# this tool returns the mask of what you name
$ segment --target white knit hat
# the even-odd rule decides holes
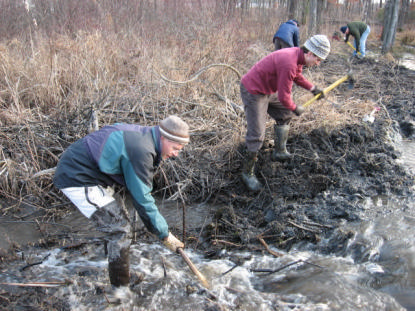
[[[328,55],[330,52],[330,43],[328,38],[324,35],[314,35],[306,41],[304,45],[307,49],[320,58],[324,60]]]
[[[168,117],[161,121],[159,126],[161,135],[170,140],[176,142],[183,144],[187,144],[190,140],[189,131],[189,126],[180,118],[174,115]]]

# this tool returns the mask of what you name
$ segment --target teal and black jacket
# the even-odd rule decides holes
[[[155,171],[161,160],[161,147],[159,126],[147,127],[130,124],[114,124],[103,128],[84,137],[71,145],[63,154],[58,164],[53,181],[56,187],[60,189],[71,187],[83,187],[100,185],[106,187],[116,184],[125,185],[132,196],[135,207],[148,230],[162,239],[168,236],[168,226],[164,218],[160,213],[151,194],[153,187],[153,179]]]

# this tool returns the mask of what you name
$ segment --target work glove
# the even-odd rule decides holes
[[[169,232],[168,236],[164,239],[163,240],[163,244],[169,249],[173,252],[177,252],[177,249],[180,248],[184,248],[184,243],[182,242]]]
[[[300,105],[296,105],[296,107],[294,111],[294,113],[298,116],[300,116],[305,110],[305,108],[304,107]]]
[[[317,99],[319,100],[325,97],[325,95],[323,91],[324,90],[322,90],[317,87],[316,87],[311,91],[314,96],[318,95],[319,93],[320,95],[321,96]]]

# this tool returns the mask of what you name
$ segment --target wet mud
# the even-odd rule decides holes
[[[267,244],[286,250],[299,243],[314,245],[314,249],[323,253],[342,254],[347,246],[347,241],[354,236],[354,232],[343,232],[341,224],[346,221],[351,222],[386,214],[392,212],[382,204],[382,201],[398,202],[401,209],[409,209],[414,196],[413,187],[414,183],[413,176],[397,160],[401,155],[395,144],[399,139],[414,140],[415,94],[413,90],[414,71],[371,59],[365,59],[354,62],[355,71],[368,72],[367,77],[361,76],[354,92],[356,97],[375,101],[380,108],[373,122],[362,122],[328,131],[324,129],[315,129],[309,133],[290,136],[286,148],[294,155],[290,160],[283,162],[271,162],[272,145],[265,144],[260,153],[256,172],[257,176],[264,185],[264,189],[259,193],[248,193],[242,182],[226,195],[219,197],[226,206],[217,212],[215,220],[211,225],[210,239],[220,236],[223,241],[218,243],[218,251],[223,247],[249,247],[257,250],[258,238],[262,237]],[[369,78],[376,77],[376,82]],[[324,240],[328,242],[317,243]]]
[[[414,120],[415,116],[415,95],[414,90],[415,72],[392,64],[371,59],[355,61],[354,66],[361,72],[371,73],[369,77],[364,77],[356,84],[355,96],[372,100],[382,109],[376,115],[374,122],[362,122],[329,130],[323,128],[289,136],[287,147],[294,157],[284,162],[271,162],[272,142],[267,140],[260,153],[256,173],[265,187],[259,193],[249,193],[239,178],[240,170],[243,159],[243,146],[232,161],[230,167],[226,173],[231,181],[227,187],[223,187],[206,203],[215,206],[208,221],[201,222],[195,226],[187,222],[187,246],[204,253],[207,258],[219,258],[223,249],[246,249],[255,252],[265,252],[268,246],[289,250],[300,243],[311,245],[316,252],[342,254],[354,232],[342,230],[342,225],[345,221],[352,222],[391,212],[375,202],[385,199],[399,201],[401,209],[410,208],[409,202],[413,199],[413,176],[396,161],[400,155],[394,144],[398,138],[413,140],[415,136]],[[12,241],[0,251],[0,272],[7,273],[10,263],[18,261],[24,262],[22,255],[26,247],[45,248],[66,244],[80,245],[97,237],[92,229],[84,228],[74,233],[74,228],[53,226],[53,235],[48,225],[28,224],[38,227],[42,234],[33,242],[25,245]],[[61,298],[49,294],[50,290],[38,287],[26,288],[24,292],[12,287],[0,287],[0,310],[69,310],[69,303]],[[140,227],[137,232],[141,240],[154,241],[153,237]],[[182,233],[178,225],[172,228],[179,237]],[[362,252],[356,249],[356,257],[364,258]],[[245,258],[235,258],[236,264]],[[38,218],[32,216],[31,221]],[[376,81],[369,78],[376,77]],[[95,273],[86,271],[82,273]]]

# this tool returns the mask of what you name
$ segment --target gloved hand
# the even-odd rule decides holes
[[[164,239],[163,240],[163,244],[169,249],[173,252],[177,252],[177,248],[184,248],[184,243],[182,242],[169,232],[168,236]]]
[[[306,109],[302,106],[297,104],[295,109],[294,112],[297,116],[300,116],[305,110]]]
[[[325,95],[323,91],[324,90],[322,90],[317,87],[316,87],[311,91],[314,96],[318,95],[319,93],[320,95],[321,96],[317,99],[319,100],[325,97]]]

